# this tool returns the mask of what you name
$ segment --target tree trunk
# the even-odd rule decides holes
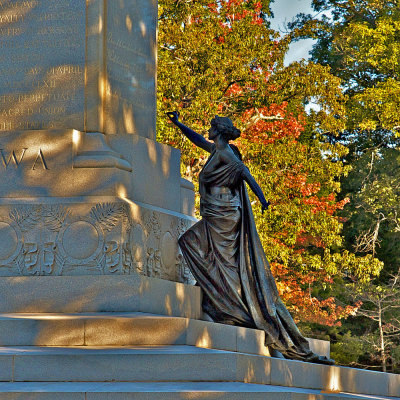
[[[387,368],[386,367],[386,358],[385,349],[384,336],[382,322],[382,311],[380,301],[378,305],[379,319],[379,325],[380,345],[381,361],[382,367],[382,371],[386,373]]]

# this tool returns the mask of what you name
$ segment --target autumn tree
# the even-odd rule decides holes
[[[272,205],[269,211],[262,217],[256,205],[255,214],[260,236],[278,283],[282,297],[296,318],[331,325],[340,324],[340,319],[354,312],[354,307],[338,305],[333,296],[346,273],[366,281],[380,270],[380,264],[369,255],[359,258],[350,252],[341,250],[341,222],[335,213],[347,203],[346,197],[339,202],[336,197],[340,190],[339,177],[346,171],[339,160],[348,152],[344,145],[323,140],[322,131],[338,132],[343,128],[344,100],[338,79],[331,75],[328,68],[312,62],[298,62],[285,67],[283,62],[291,37],[281,37],[269,27],[269,1],[237,0],[204,1],[200,0],[159,0],[158,132],[158,140],[182,149],[182,174],[196,183],[197,174],[208,156],[178,134],[165,116],[166,111],[179,110],[186,124],[201,133],[206,133],[211,118],[217,113],[230,116],[243,133],[238,143],[244,159]],[[312,99],[320,105],[320,111],[307,116],[304,106]]]

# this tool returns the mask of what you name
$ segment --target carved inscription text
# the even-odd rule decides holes
[[[39,129],[83,128],[84,92],[85,56],[86,0],[34,0],[28,1],[16,0],[0,1],[0,131],[11,131]]]
[[[43,151],[40,149],[36,152],[36,156],[32,159],[30,156],[29,161],[25,160],[24,161],[28,148],[24,148],[19,150],[13,150],[9,152],[4,149],[0,148],[0,157],[1,161],[0,164],[6,170],[12,167],[17,168],[25,168],[27,167],[33,170],[41,169],[44,170],[49,170]],[[2,168],[0,168],[1,173]]]

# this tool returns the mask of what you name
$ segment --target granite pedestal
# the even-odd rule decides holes
[[[191,282],[192,278],[178,253],[177,237],[193,223],[194,201],[193,184],[180,178],[180,156],[178,151],[155,141],[156,98],[155,94],[157,1],[64,0],[36,0],[26,1],[15,0],[0,3],[0,47],[2,51],[0,64],[0,276],[145,275],[180,282]]]

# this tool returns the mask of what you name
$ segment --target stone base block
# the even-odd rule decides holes
[[[200,318],[201,312],[201,295],[200,288],[134,274],[122,276],[79,276],[57,277],[16,277],[0,278],[0,312],[7,313],[65,313],[88,312],[126,312],[139,311],[180,317],[195,318]]]

